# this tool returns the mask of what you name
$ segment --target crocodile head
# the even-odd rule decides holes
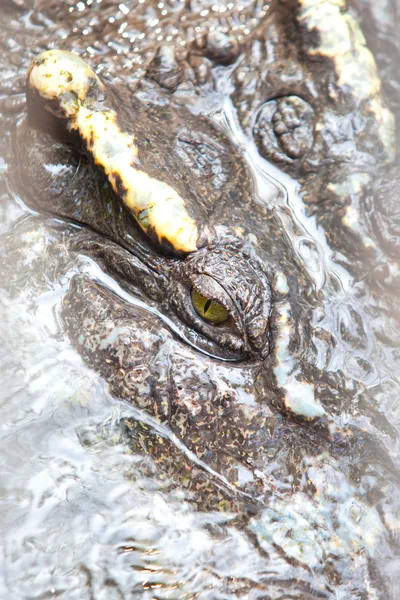
[[[277,173],[260,154],[302,177],[314,200],[323,186],[317,172],[334,177],[335,193],[344,195],[341,177],[332,174],[332,165],[338,159],[340,136],[349,133],[339,126],[335,158],[326,154],[331,125],[346,122],[354,106],[335,96],[334,76],[327,85],[332,95],[312,99],[312,71],[297,65],[296,76],[309,91],[304,100],[301,86],[283,72],[284,57],[266,74],[263,59],[257,72],[265,85],[282,80],[281,98],[254,95],[254,75],[246,73],[246,61],[258,56],[253,50],[239,56],[239,44],[231,37],[208,34],[194,43],[190,67],[199,79],[185,81],[183,64],[167,49],[157,51],[141,84],[134,91],[119,78],[111,85],[78,58],[54,50],[38,56],[29,66],[27,79],[29,115],[17,125],[14,186],[27,204],[42,214],[21,224],[24,249],[9,247],[10,256],[17,252],[24,277],[40,288],[41,283],[68,281],[59,310],[63,330],[86,362],[103,376],[113,396],[128,401],[169,429],[189,453],[182,453],[138,419],[124,421],[129,446],[154,456],[161,472],[196,496],[196,505],[205,510],[223,507],[242,516],[271,560],[280,561],[278,582],[291,580],[291,592],[318,597],[308,570],[318,570],[318,585],[328,596],[333,585],[349,592],[354,584],[365,591],[370,548],[384,548],[385,529],[356,482],[368,477],[368,456],[374,455],[373,427],[357,421],[358,410],[375,414],[371,397],[362,380],[371,369],[364,350],[375,343],[374,334],[363,321],[363,290],[341,285],[347,274],[331,260],[330,248],[310,217],[302,219],[302,203],[290,178],[276,179]],[[233,72],[234,103],[219,104],[216,112],[210,99],[211,64],[219,63]],[[379,152],[385,161],[392,148],[383,133],[392,126],[382,103],[370,105],[380,114],[367,113],[373,135],[380,135]],[[298,2],[298,29],[321,26],[321,20],[311,18],[305,2]],[[391,476],[380,460],[372,488],[377,497]],[[366,129],[365,122],[356,155],[365,167]],[[40,241],[34,265],[28,260],[32,239]],[[283,7],[279,23],[269,20],[267,26],[279,33],[286,13]],[[338,2],[327,3],[338,18],[345,13]],[[201,89],[201,65],[210,69]],[[197,471],[187,464],[188,455],[200,466]],[[351,508],[356,516],[346,519],[344,513]],[[204,101],[209,115],[199,115]],[[327,98],[331,121],[323,107]],[[281,48],[288,50],[287,35]],[[254,36],[264,37],[263,27]],[[354,100],[354,85],[348,95]]]

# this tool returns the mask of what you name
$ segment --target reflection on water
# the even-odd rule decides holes
[[[99,377],[85,367],[77,354],[54,328],[54,310],[60,296],[56,290],[40,307],[42,319],[37,318],[38,305],[24,297],[10,302],[3,294],[3,303],[8,307],[1,320],[3,345],[1,349],[2,378],[1,483],[0,519],[3,533],[1,597],[13,599],[45,597],[82,598],[119,598],[123,597],[166,598],[214,597],[218,589],[224,587],[224,578],[242,576],[241,568],[246,567],[245,572],[252,572],[260,558],[244,535],[228,526],[234,515],[213,513],[207,514],[193,512],[184,495],[169,482],[158,483],[144,474],[152,469],[150,456],[128,453],[122,436],[120,420],[128,417],[138,419],[140,412],[109,397]],[[167,434],[154,421],[154,435]],[[143,414],[144,421],[151,430],[152,420]]]
[[[374,302],[362,281],[356,283],[343,266],[336,263],[321,226],[306,215],[296,182],[262,159],[241,131],[228,98],[229,76],[214,96],[212,110],[201,97],[193,112],[205,112],[232,137],[251,167],[257,200],[274,210],[297,257],[315,285],[324,310],[313,312],[313,361],[326,374],[345,373],[329,406],[331,413],[323,433],[296,423],[267,406],[257,405],[250,371],[207,359],[201,372],[186,372],[187,361],[197,353],[177,340],[182,335],[168,317],[127,291],[90,258],[69,254],[61,230],[34,218],[26,207],[6,189],[8,149],[3,145],[0,158],[1,192],[0,216],[1,250],[7,261],[7,280],[1,281],[0,352],[0,466],[0,599],[15,600],[53,597],[68,600],[171,599],[175,600],[276,599],[397,600],[400,587],[399,535],[400,531],[400,413],[397,358],[390,345],[375,334],[374,323],[383,316],[374,312]],[[142,325],[142,338],[152,325],[157,332],[167,326],[160,352],[136,371],[148,369],[154,378],[201,382],[219,398],[229,398],[234,385],[244,420],[260,413],[257,430],[240,431],[241,422],[223,423],[217,437],[223,440],[216,450],[193,452],[192,438],[178,438],[166,420],[112,396],[112,380],[108,386],[95,370],[89,368],[66,335],[62,306],[76,276],[96,282],[116,308],[128,305],[137,309]],[[246,461],[223,443],[232,426],[244,437],[252,435],[257,453]],[[208,426],[194,395],[174,388],[174,398]],[[86,5],[82,1],[72,7],[84,16],[71,42],[80,48],[83,28],[91,28]],[[131,331],[108,324],[112,336],[100,340],[98,353]],[[23,17],[24,28],[31,32],[48,25],[45,18],[35,23],[31,13]],[[354,393],[351,406],[343,405],[343,397],[360,382],[367,393]],[[11,57],[17,66],[2,76],[3,85],[17,75],[21,60]],[[104,10],[112,20],[116,9],[106,1]],[[155,14],[163,10],[159,2],[149,27],[155,30]],[[104,37],[113,33],[114,21],[110,20]],[[59,38],[65,39],[69,30],[59,29]],[[131,354],[139,351],[132,336]],[[318,391],[326,381],[314,381]],[[142,377],[143,397],[148,392]]]
[[[338,460],[323,450],[304,458],[301,474],[280,474],[286,460],[285,454],[265,465],[261,471],[238,468],[238,486],[258,478],[268,491],[249,520],[233,510],[196,511],[193,494],[161,472],[157,457],[128,443],[122,422],[127,419],[145,429],[147,440],[173,444],[191,469],[198,468],[225,490],[238,489],[188,449],[167,427],[137,408],[111,397],[99,375],[87,368],[62,331],[59,318],[60,307],[70,281],[79,270],[100,282],[123,300],[145,309],[143,302],[130,296],[92,262],[85,258],[80,265],[64,265],[56,282],[43,269],[52,239],[44,226],[12,225],[14,213],[6,210],[6,230],[22,249],[22,263],[9,270],[10,276],[18,278],[18,294],[3,291],[1,325],[2,419],[0,452],[2,465],[0,515],[2,530],[2,597],[11,599],[56,597],[67,598],[249,598],[281,598],[284,587],[304,598],[330,597],[331,582],[326,567],[330,562],[341,576],[340,588],[344,598],[351,597],[352,589],[376,589],[367,565],[372,557],[395,587],[399,564],[389,545],[398,528],[399,503],[395,476],[382,488],[376,465],[350,483]],[[342,417],[335,425],[344,432],[349,424],[376,435],[375,426],[361,413]],[[400,409],[392,399],[393,387],[377,398],[392,425],[398,427]],[[382,432],[381,441],[390,448],[394,463],[398,460],[397,445]],[[353,351],[346,364],[349,369],[356,358]],[[387,497],[371,499],[378,490]],[[340,318],[332,298],[333,313]],[[4,197],[5,206],[13,199]],[[218,377],[224,376],[221,364]],[[240,500],[246,504],[246,492]],[[369,597],[380,598],[375,591]]]
[[[255,143],[246,137],[240,127],[231,100],[226,97],[229,89],[229,85],[224,88],[221,84],[221,113],[215,112],[211,115],[213,119],[220,128],[227,133],[232,140],[242,151],[245,158],[251,169],[253,180],[255,197],[258,201],[276,209],[284,230],[301,262],[306,268],[311,279],[318,290],[324,287],[327,277],[335,280],[346,293],[352,285],[352,279],[348,272],[341,265],[334,262],[332,250],[327,242],[323,229],[317,225],[316,218],[306,217],[304,204],[299,194],[299,186],[297,182],[272,164],[262,158],[257,150]]]

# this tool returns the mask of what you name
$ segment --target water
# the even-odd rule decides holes
[[[121,287],[119,282],[88,257],[67,252],[62,225],[36,216],[8,187],[9,137],[6,133],[0,147],[2,253],[8,252],[1,285],[0,482],[0,523],[1,537],[0,598],[13,600],[50,598],[106,600],[139,598],[185,600],[314,598],[397,600],[400,587],[399,529],[400,417],[397,355],[392,346],[377,336],[375,326],[382,318],[366,285],[336,260],[315,217],[307,216],[297,183],[261,157],[242,131],[229,98],[230,72],[209,103],[201,97],[192,102],[193,111],[209,115],[234,140],[250,165],[258,201],[274,208],[298,257],[318,293],[324,312],[314,311],[314,328],[330,334],[313,337],[315,363],[322,372],[334,374],[343,369],[345,381],[330,405],[325,429],[299,423],[257,399],[255,365],[237,368],[208,356],[198,367],[197,354],[167,316]],[[2,74],[2,126],[12,134],[13,112],[4,108],[8,82],[15,86],[36,46],[51,36],[50,46],[66,43],[92,57],[102,75],[111,76],[114,57],[126,52],[126,63],[116,63],[117,72],[131,68],[131,86],[141,74],[147,50],[159,35],[155,21],[166,8],[141,2],[132,18],[103,0],[106,27],[93,52],[88,40],[99,13],[82,2],[55,8],[52,16],[32,10],[19,17],[7,12],[2,39],[9,64]],[[130,305],[132,321],[110,329],[114,337],[97,345],[100,364],[117,337],[128,336],[132,355],[131,374],[140,389],[139,398],[118,398],[112,378],[102,377],[75,348],[65,330],[63,304],[76,277],[95,283],[117,307]],[[237,397],[239,409],[214,433],[214,421],[209,421],[209,432],[197,447],[195,425],[182,417],[184,406],[196,422],[209,416],[199,401],[212,388],[215,399]],[[239,424],[253,423],[256,453],[245,461],[229,447]],[[159,407],[171,396],[171,382],[182,383],[183,390],[173,390],[180,413],[169,412],[170,421],[150,409],[152,395],[161,398]],[[184,9],[178,2],[167,5],[174,16],[163,28],[161,36],[182,35],[183,24],[172,34]],[[144,30],[151,32],[139,53],[130,47]],[[266,14],[265,5],[244,4],[243,13]],[[363,317],[364,334],[357,330],[353,310]],[[160,382],[152,391],[145,388],[152,380]],[[203,4],[193,3],[199,20]],[[349,393],[359,382],[363,387],[359,393]],[[152,351],[143,354],[139,339]],[[258,26],[247,17],[249,30]],[[183,424],[178,436],[176,422]]]
[[[196,514],[172,481],[158,482],[147,474],[158,470],[149,456],[129,453],[121,432],[120,420],[127,417],[143,422],[151,434],[170,439],[186,456],[186,460],[198,465],[229,488],[229,482],[202,463],[177,440],[168,429],[137,409],[110,397],[101,379],[85,366],[63,337],[53,317],[60,297],[59,289],[32,304],[25,298],[6,301],[7,311],[2,317],[2,396],[1,461],[2,465],[0,515],[2,527],[2,562],[1,597],[18,599],[54,597],[73,598],[174,598],[211,597],[246,559],[250,567],[254,552],[245,536],[234,530],[222,533],[234,516],[229,514]],[[224,564],[230,552],[231,564]]]

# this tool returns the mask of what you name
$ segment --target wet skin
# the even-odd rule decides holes
[[[41,116],[38,104],[19,120],[16,137],[14,185],[25,202],[48,217],[43,224],[35,219],[20,226],[22,240],[34,232],[47,249],[30,267],[56,279],[73,267],[77,270],[63,299],[61,314],[64,329],[87,363],[102,373],[115,397],[128,400],[166,424],[198,459],[228,480],[233,487],[191,466],[172,444],[149,432],[141,422],[125,422],[126,436],[133,448],[144,449],[159,459],[161,472],[186,485],[196,507],[235,510],[246,523],[251,515],[261,515],[267,531],[272,531],[277,518],[287,523],[289,504],[294,514],[329,512],[335,525],[309,517],[308,528],[327,528],[328,536],[314,541],[323,554],[312,565],[302,552],[291,553],[287,544],[275,541],[267,546],[271,557],[286,557],[279,576],[288,588],[311,598],[320,597],[314,588],[316,579],[326,598],[333,588],[365,590],[368,569],[366,527],[350,529],[354,545],[343,543],[340,499],[331,488],[336,475],[348,501],[361,506],[370,521],[372,509],[362,494],[376,497],[375,509],[397,480],[385,444],[390,447],[391,426],[377,413],[366,386],[345,374],[343,356],[330,368],[338,340],[337,325],[326,317],[335,292],[319,290],[294,251],[278,206],[280,191],[269,179],[267,197],[257,198],[252,170],[234,144],[208,120],[196,114],[196,102],[213,92],[213,69],[220,63],[227,69],[238,60],[232,74],[233,98],[243,130],[254,139],[260,154],[301,179],[305,199],[327,223],[325,231],[333,246],[351,261],[355,274],[365,263],[364,249],[373,245],[373,260],[383,272],[399,256],[392,216],[396,203],[379,207],[391,177],[375,181],[376,194],[365,193],[366,184],[393,160],[392,121],[380,93],[368,93],[359,107],[350,88],[344,100],[330,57],[322,56],[315,71],[316,53],[304,20],[287,18],[290,4],[274,12],[254,34],[252,43],[240,48],[234,38],[220,43],[198,42],[184,66],[167,52],[155,55],[134,95],[122,81],[109,84],[110,104],[118,113],[120,122],[134,133],[143,170],[175,187],[189,203],[196,222],[212,231],[214,237],[201,249],[181,256],[144,234],[78,137],[69,135],[63,124]],[[364,325],[359,305],[347,307],[347,318],[340,325],[341,351],[366,346],[376,334]],[[193,289],[224,306],[230,317],[219,326],[198,315],[192,300]],[[372,546],[390,554],[386,525],[374,520]],[[356,404],[367,415],[372,415],[377,427],[361,431],[352,413]],[[374,481],[365,493],[354,484],[371,472],[371,459],[378,451],[383,457],[373,462]],[[359,212],[356,229],[348,226],[348,197]],[[193,69],[206,64],[205,81],[200,84],[186,74]],[[8,249],[9,259],[30,249],[11,240]],[[340,561],[328,542],[339,535]],[[267,39],[275,48],[273,65],[265,53]],[[114,279],[111,286],[94,264]],[[363,548],[354,567],[354,547]],[[385,586],[375,572],[373,586]],[[299,422],[298,417],[314,417],[319,421]],[[374,99],[375,112],[365,108]],[[260,68],[250,71],[252,59]],[[343,411],[351,418],[341,420]]]

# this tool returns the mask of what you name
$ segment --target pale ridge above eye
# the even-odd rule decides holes
[[[156,179],[137,167],[138,149],[134,135],[122,130],[118,122],[118,112],[108,100],[106,88],[97,75],[85,61],[75,54],[59,50],[52,50],[41,53],[33,59],[27,73],[27,82],[29,91],[35,101],[49,109],[53,116],[66,122],[67,129],[78,133],[87,150],[91,155],[95,163],[103,169],[115,193],[133,215],[141,229],[161,245],[166,241],[172,252],[186,254],[196,251],[205,240],[200,241],[200,235],[197,222],[188,212],[187,202],[175,189],[165,182]]]

